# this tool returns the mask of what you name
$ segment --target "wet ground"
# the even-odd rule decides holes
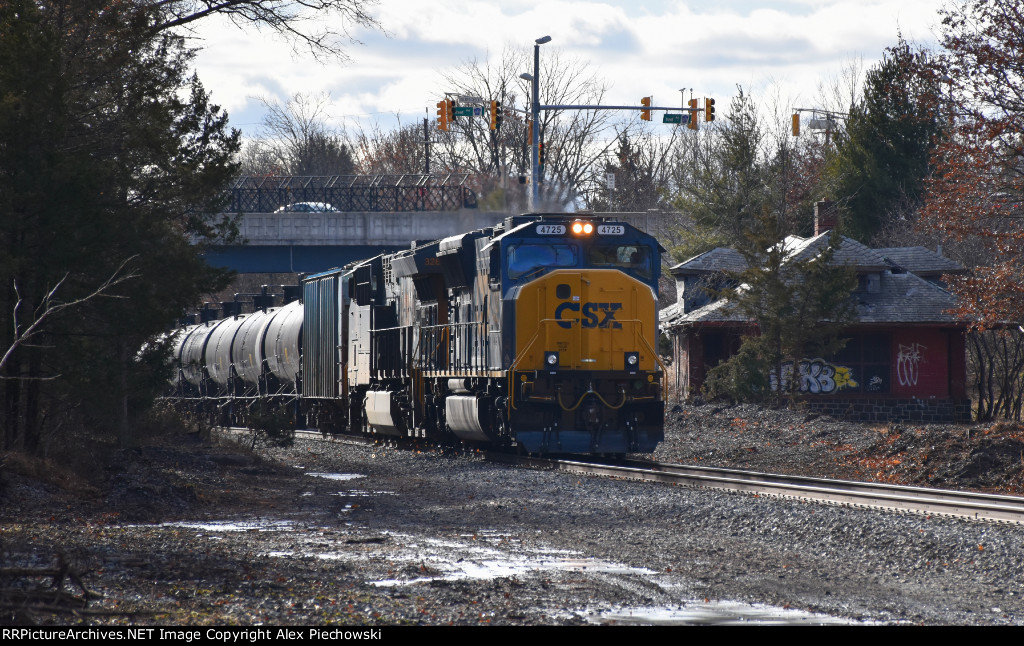
[[[80,578],[63,580],[65,595],[81,599],[83,586],[98,595],[76,614],[45,609],[22,593],[47,588],[53,577],[6,576],[1,600],[8,622],[76,623],[465,625],[813,623],[1024,624],[1024,528],[857,509],[509,467],[485,462],[478,455],[300,442],[291,448],[250,451],[237,445],[157,446],[126,453],[108,488],[84,498],[12,475],[0,514],[3,567],[46,568],[62,562]],[[790,466],[857,464],[876,457],[852,450],[884,445],[890,434],[915,434],[914,430],[845,427],[828,420],[778,417],[778,411],[741,417],[736,410],[693,409],[701,424],[674,422],[662,458],[710,463],[722,456],[754,456],[764,464],[791,456]],[[775,452],[772,447],[797,442],[801,433],[811,439],[798,448]]]

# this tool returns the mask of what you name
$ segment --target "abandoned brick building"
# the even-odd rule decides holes
[[[811,357],[801,363],[798,372],[805,403],[813,411],[858,421],[969,421],[972,407],[966,393],[966,325],[949,314],[956,298],[942,287],[941,276],[964,271],[957,263],[923,247],[873,249],[844,236],[831,261],[853,267],[858,275],[858,285],[851,295],[856,305],[856,320],[842,336],[848,340],[845,348],[833,357]],[[730,274],[747,268],[744,257],[731,248],[716,248],[671,268],[677,287],[677,302],[661,311],[661,326],[672,340],[673,360],[668,381],[683,398],[698,395],[708,370],[737,351],[742,337],[756,328],[724,299],[715,296],[730,281]],[[816,221],[816,234],[809,238],[792,236],[783,241],[793,259],[813,257],[828,244],[829,232]]]

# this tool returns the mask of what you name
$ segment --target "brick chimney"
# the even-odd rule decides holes
[[[814,235],[817,236],[833,229],[838,225],[838,213],[835,202],[831,201],[820,201],[815,203],[814,208]]]

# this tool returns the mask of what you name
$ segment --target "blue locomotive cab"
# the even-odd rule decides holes
[[[660,252],[665,251],[653,237],[625,223],[610,223],[599,220],[581,219],[562,215],[520,224],[494,240],[491,244],[500,244],[501,255],[505,260],[502,270],[502,283],[506,288],[521,284],[555,269],[570,268],[599,268],[619,270],[633,276],[656,291],[660,272]]]

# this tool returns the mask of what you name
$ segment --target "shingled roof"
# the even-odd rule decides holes
[[[696,274],[714,272],[740,272],[746,269],[748,265],[744,257],[734,249],[725,247],[720,247],[698,255],[669,269],[673,275]]]
[[[838,247],[833,254],[832,264],[856,267],[859,271],[879,271],[889,267],[883,256],[876,250],[872,249],[853,239],[842,236]],[[786,238],[783,244],[792,248],[787,260],[800,261],[810,260],[823,252],[829,243],[831,232],[825,232],[810,238],[802,238],[798,236],[790,236]]]
[[[878,293],[855,292],[853,296],[857,301],[857,317],[861,323],[883,323],[930,324],[954,323],[958,320],[948,312],[957,305],[956,297],[944,289],[914,274],[896,274],[886,271],[881,274],[881,285]]]
[[[881,248],[875,250],[887,260],[892,263],[911,273],[921,276],[931,276],[949,273],[962,273],[966,271],[959,263],[938,253],[921,246]]]
[[[898,257],[922,260],[908,267],[892,258],[895,254],[885,253],[881,250],[871,249],[852,239],[843,237],[833,257],[832,263],[855,267],[860,273],[879,273],[879,286],[877,291],[870,292],[859,290],[852,293],[851,298],[855,299],[858,322],[864,324],[953,324],[958,321],[948,312],[956,306],[956,299],[951,293],[913,273],[892,273],[892,261],[911,272],[916,268],[934,266],[923,262],[929,256],[913,251]],[[706,324],[742,324],[748,322],[747,318],[724,298],[687,313],[677,304],[664,308],[660,317],[662,325],[673,327]],[[782,243],[792,247],[789,260],[805,260],[818,255],[828,241],[828,233],[811,238],[789,237]],[[720,264],[733,256],[723,253],[724,249],[715,249],[714,261]],[[700,259],[707,253],[687,261],[684,265]],[[943,258],[935,253],[928,252],[932,256]],[[709,264],[703,261],[700,266]]]

